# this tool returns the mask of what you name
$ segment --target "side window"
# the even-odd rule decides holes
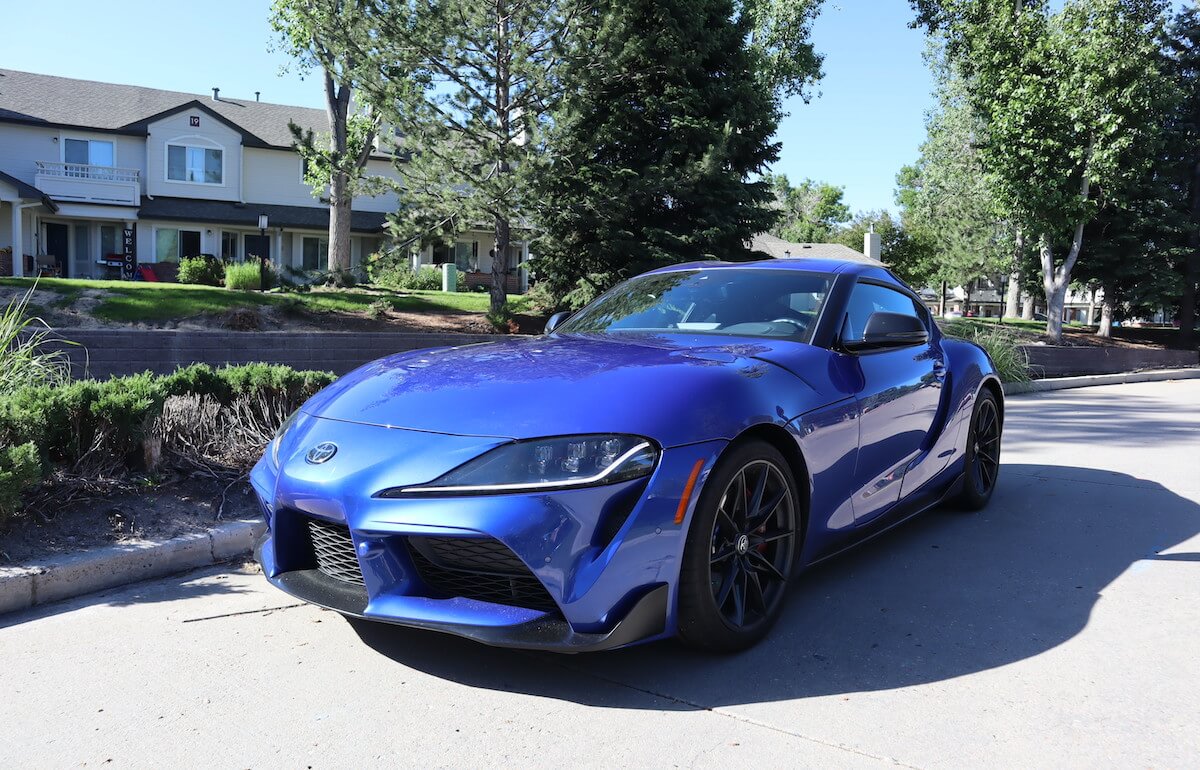
[[[868,318],[875,312],[890,312],[914,316],[926,323],[926,317],[917,303],[905,293],[878,284],[860,283],[855,286],[851,294],[842,335],[845,340],[857,340],[862,338]]]

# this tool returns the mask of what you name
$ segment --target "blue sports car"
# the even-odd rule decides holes
[[[763,637],[781,612],[786,592],[803,568],[829,558],[946,499],[971,510],[986,505],[997,482],[1003,413],[1001,384],[985,351],[970,343],[943,337],[918,296],[886,269],[863,261],[802,260],[686,264],[650,272],[623,283],[571,316],[553,316],[545,336],[399,354],[365,365],[317,394],[283,425],[250,476],[269,524],[257,554],[268,581],[296,597],[353,616],[455,634],[492,645],[571,652],[609,649],[671,636],[713,651],[743,650]]]

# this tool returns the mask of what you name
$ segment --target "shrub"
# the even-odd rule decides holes
[[[43,475],[43,468],[37,448],[32,442],[16,446],[0,447],[0,530],[5,527],[9,518],[20,510],[22,493],[40,482]]]
[[[562,309],[563,299],[555,293],[547,282],[539,282],[525,295],[530,307],[538,314],[548,316]]]
[[[225,267],[224,284],[226,289],[237,290],[257,290],[270,288],[276,283],[274,267],[268,262],[265,270],[266,286],[261,286],[262,269],[258,260],[253,260],[241,263],[231,263]]]
[[[326,278],[326,285],[341,288],[353,288],[357,283],[357,278],[352,270],[339,270],[328,274]]]
[[[213,286],[220,286],[224,284],[226,270],[224,263],[214,257],[185,257],[180,261],[177,278],[179,282],[183,283]]]
[[[365,314],[373,320],[379,320],[385,318],[393,306],[385,300],[377,300],[370,303]]]
[[[1021,340],[1018,334],[1006,327],[996,324],[982,324],[959,320],[941,322],[942,331],[948,336],[973,342],[981,347],[987,352],[993,363],[1002,382],[1024,382],[1030,379],[1028,357],[1021,345]]]
[[[280,365],[254,364],[216,368],[197,364],[162,377],[146,373],[102,381],[81,381],[58,387],[35,386],[0,397],[0,446],[15,446],[29,442],[39,447],[45,460],[74,464],[85,458],[102,466],[127,464],[161,412],[165,399],[175,396],[194,395],[210,398],[227,408],[239,399],[275,399],[293,410],[335,378],[328,372],[297,371]]]
[[[48,350],[45,346],[50,338],[51,330],[43,321],[30,315],[30,300],[36,288],[36,284],[21,296],[12,300],[0,314],[0,395],[23,387],[40,384],[58,384],[68,381],[70,373],[70,364],[64,352]]]
[[[379,286],[395,290],[408,291],[436,291],[442,289],[442,272],[439,266],[424,265],[415,271],[410,269],[404,264],[392,264],[384,266],[371,266],[372,279]],[[467,290],[465,273],[459,271],[456,275],[456,291],[463,292]]]
[[[519,332],[519,326],[507,304],[506,304],[498,311],[490,311],[485,315],[488,322],[497,333],[515,333]]]

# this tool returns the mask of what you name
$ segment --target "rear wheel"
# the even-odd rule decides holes
[[[968,435],[963,490],[955,502],[969,510],[979,510],[986,506],[994,491],[999,476],[1002,427],[997,400],[990,390],[984,389],[978,394]]]
[[[749,648],[764,636],[779,616],[801,541],[799,499],[794,477],[782,455],[767,442],[753,441],[733,447],[719,460],[702,493],[689,530],[680,582],[680,637],[689,645],[716,651],[735,651]]]

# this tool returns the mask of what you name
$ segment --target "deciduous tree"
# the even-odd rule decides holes
[[[967,78],[971,108],[983,119],[988,136],[979,153],[1000,203],[1016,228],[1037,244],[1048,311],[1047,334],[1061,340],[1063,306],[1073,270],[1083,248],[1086,225],[1095,217],[1101,195],[1124,188],[1128,179],[1146,172],[1162,117],[1161,95],[1166,91],[1156,52],[1155,32],[1163,20],[1162,0],[1068,0],[1059,11],[1043,0],[912,0],[920,23],[945,36],[948,61]]]

